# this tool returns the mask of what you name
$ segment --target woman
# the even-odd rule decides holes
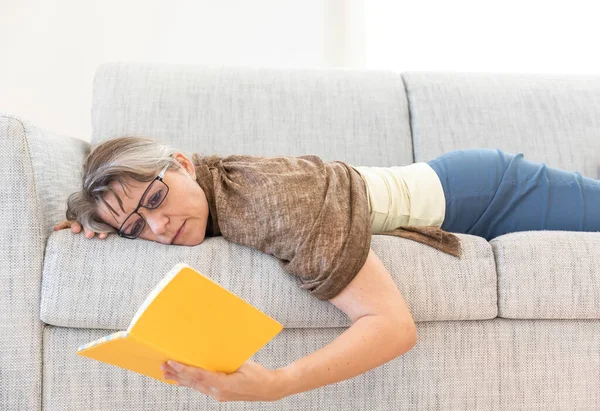
[[[346,313],[353,325],[326,347],[277,370],[269,370],[250,360],[230,375],[178,364],[174,367],[164,364],[164,376],[220,400],[270,401],[353,377],[385,363],[410,350],[416,343],[416,327],[401,293],[389,273],[370,247],[370,234],[396,235],[425,243],[457,257],[461,248],[452,232],[477,235],[488,239],[514,231],[547,230],[600,231],[600,181],[526,161],[521,154],[513,155],[497,150],[482,149],[453,151],[428,162],[399,167],[355,167],[342,162],[323,163],[317,156],[283,157],[234,156],[187,157],[163,144],[147,138],[123,137],[103,142],[92,151],[84,163],[83,190],[68,197],[67,221],[56,224],[55,230],[70,227],[75,234],[83,227],[86,237],[105,238],[111,231],[127,238],[139,238],[168,244],[193,246],[202,243],[206,237],[220,235],[228,240],[255,248],[279,258],[283,270],[299,277],[303,287],[320,299],[327,300]]]

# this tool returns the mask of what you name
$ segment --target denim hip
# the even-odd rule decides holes
[[[498,236],[513,232],[537,230],[600,231],[600,181],[585,177],[577,172],[571,172],[526,160],[523,153],[512,154],[496,149],[463,149],[449,152],[432,160],[428,163],[439,176],[446,197],[446,216],[441,228],[449,232],[471,234],[490,240]]]

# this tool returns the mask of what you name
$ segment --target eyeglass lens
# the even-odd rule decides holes
[[[144,207],[151,209],[158,207],[162,202],[166,196],[168,189],[166,185],[159,180],[154,180],[139,203]],[[145,220],[137,213],[132,213],[125,222],[121,231],[123,235],[136,237],[143,231],[145,224]]]

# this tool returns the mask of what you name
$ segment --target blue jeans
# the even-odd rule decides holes
[[[498,149],[463,149],[449,152],[428,162],[440,178],[445,197],[446,207],[445,218],[441,228],[446,231],[476,235],[490,240],[498,236],[512,232],[535,230],[554,230],[600,232],[600,181],[581,176],[579,172],[569,172],[526,160],[523,153],[513,154],[506,153]]]

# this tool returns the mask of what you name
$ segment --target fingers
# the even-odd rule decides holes
[[[65,220],[58,223],[54,226],[54,231],[64,229],[70,227],[72,222],[67,220]]]
[[[86,238],[90,238],[90,239],[94,237],[96,233],[84,227],[84,234]]]
[[[58,223],[54,226],[54,231],[64,229],[70,227],[72,232],[76,234],[81,232],[82,226],[78,221],[74,221],[65,220]],[[85,237],[90,239],[94,237],[97,233],[88,229],[83,227]],[[109,233],[99,233],[98,236],[99,239],[103,239],[107,237]]]

